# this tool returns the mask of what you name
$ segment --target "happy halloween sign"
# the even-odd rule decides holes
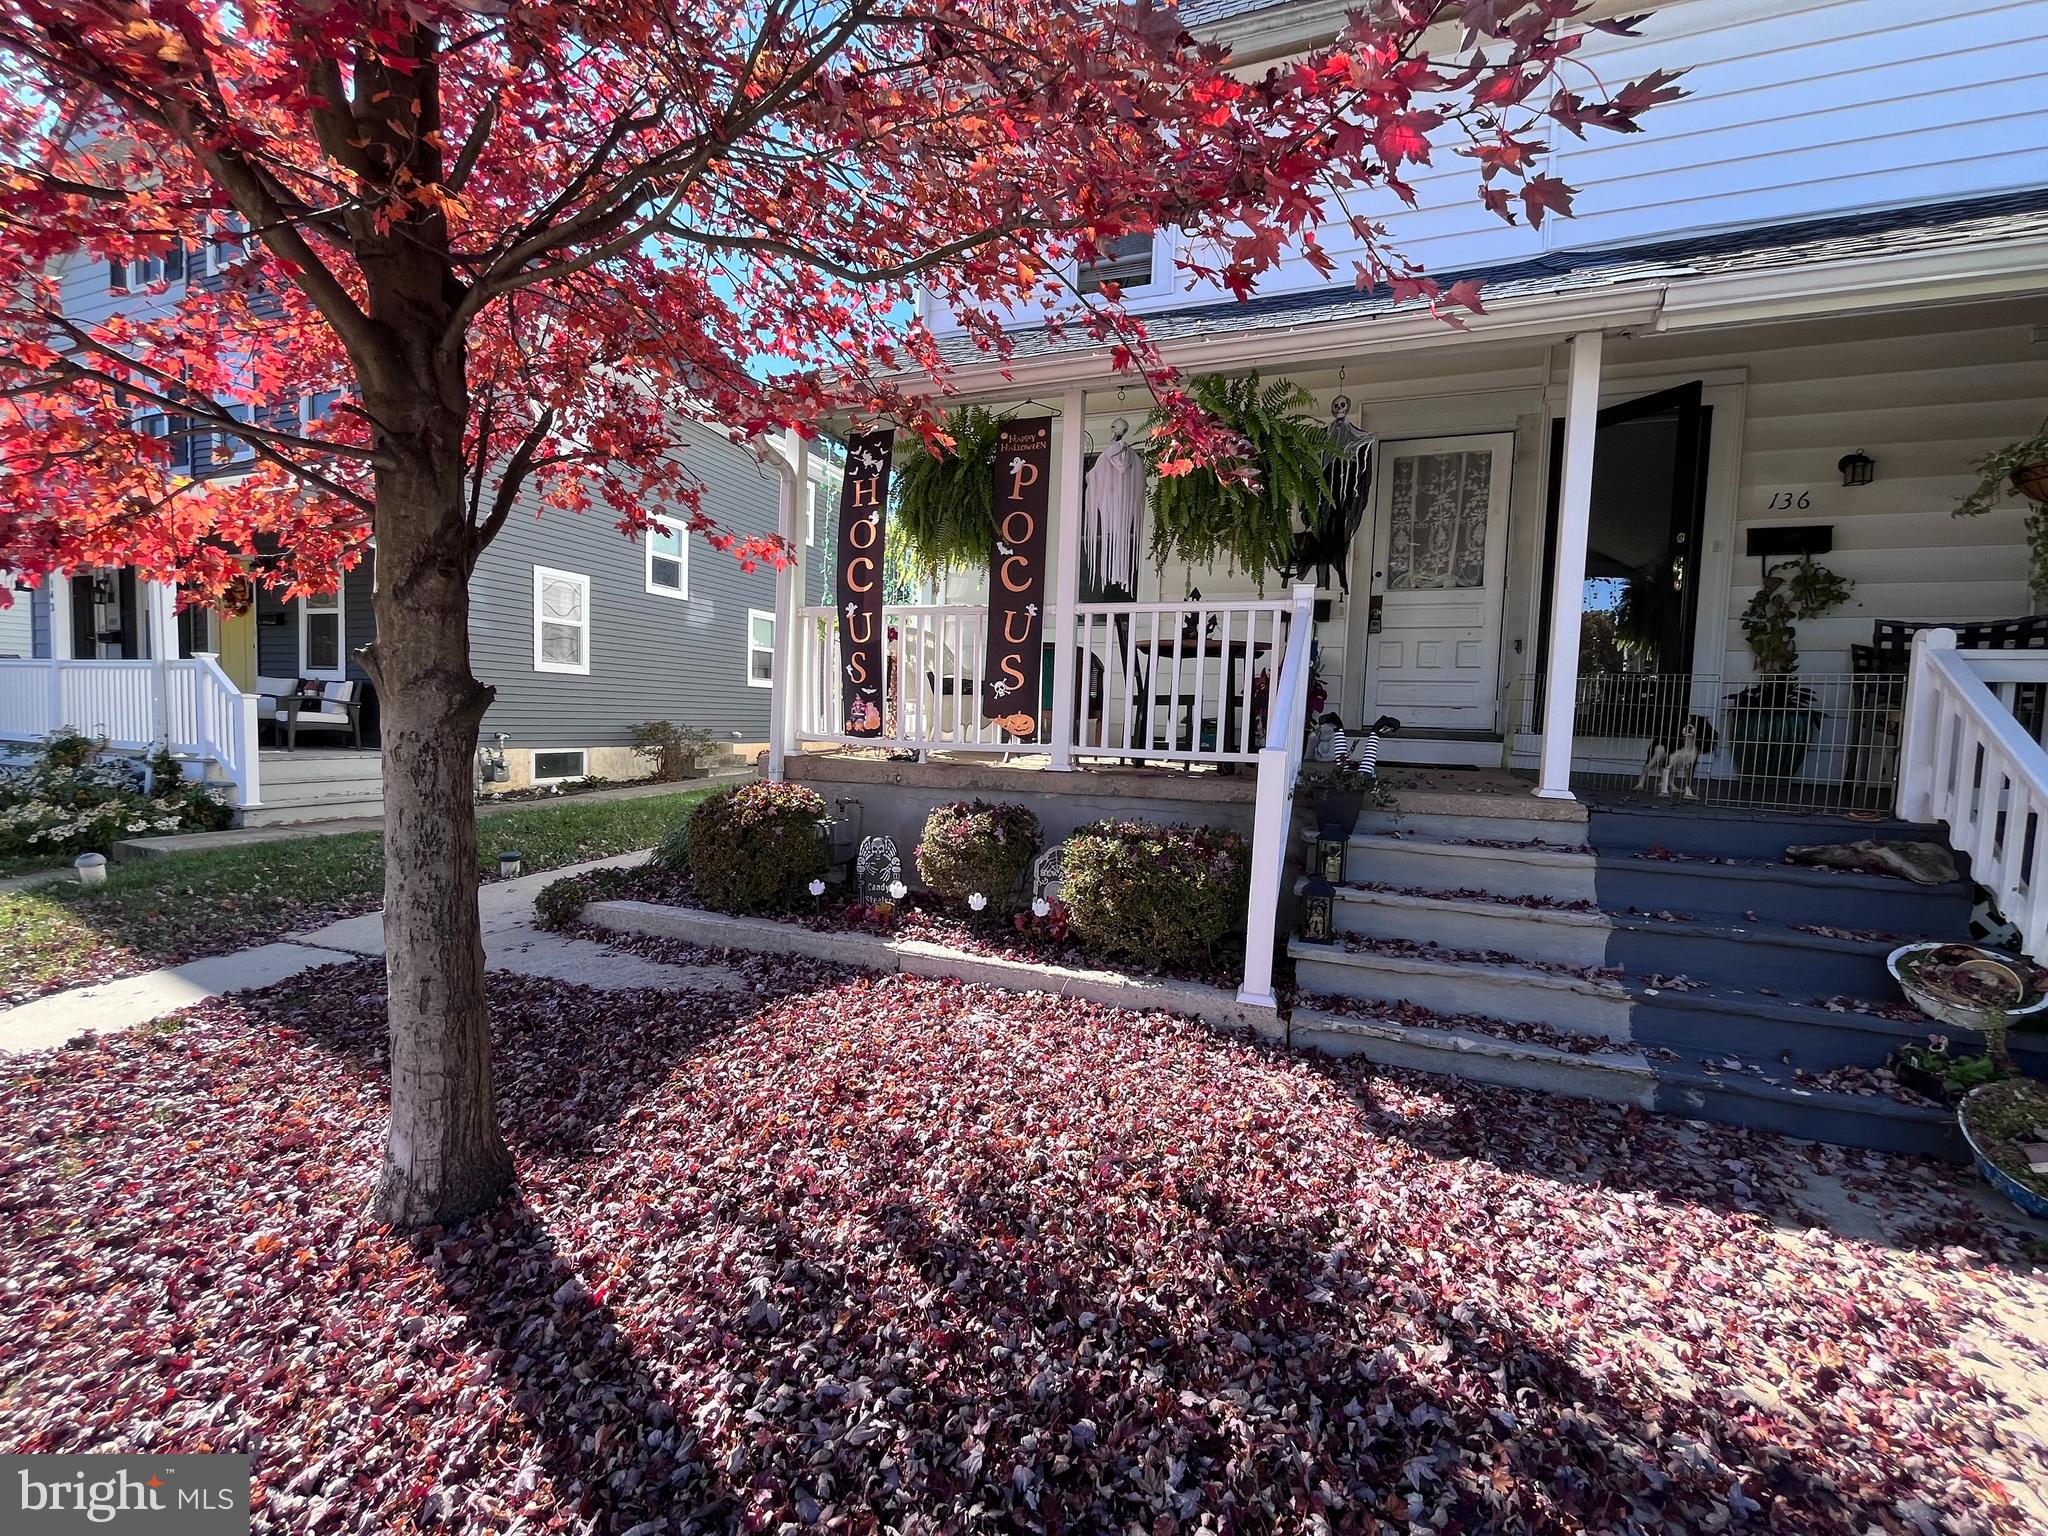
[[[884,521],[895,429],[883,428],[850,437],[839,505],[836,576],[844,707],[843,733],[856,737],[882,734],[884,671],[882,628]]]
[[[983,676],[982,716],[1020,739],[1033,739],[1038,733],[1047,570],[1047,513],[1049,504],[1050,418],[1005,423],[999,434],[994,471],[994,533],[990,563],[990,612]]]

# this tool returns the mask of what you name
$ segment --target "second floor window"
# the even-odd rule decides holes
[[[1115,282],[1123,292],[1144,287],[1154,282],[1154,236],[1148,233],[1128,233],[1100,243],[1098,259],[1080,264],[1077,276],[1077,286],[1082,293],[1099,292],[1105,283]]]
[[[646,537],[646,590],[652,594],[683,598],[688,597],[688,534],[683,524],[663,518],[658,520],[658,525]]]

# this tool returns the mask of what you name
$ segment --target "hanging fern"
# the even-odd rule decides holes
[[[1246,441],[1246,462],[1256,477],[1251,485],[1228,481],[1206,466],[1175,477],[1158,474],[1160,461],[1176,452],[1165,438],[1152,438],[1145,453],[1156,477],[1152,499],[1151,553],[1162,564],[1170,555],[1197,566],[1213,566],[1223,559],[1252,576],[1262,592],[1266,573],[1286,569],[1293,555],[1295,509],[1314,507],[1323,493],[1322,459],[1327,429],[1308,412],[1313,397],[1290,380],[1276,380],[1262,385],[1257,372],[1233,380],[1210,374],[1193,380],[1188,393],[1214,420]]]
[[[909,561],[922,576],[934,576],[945,567],[982,568],[989,559],[993,529],[993,464],[1001,422],[983,407],[965,406],[947,412],[942,425],[955,444],[950,451],[936,458],[917,435],[908,433],[897,449],[892,533],[900,532]]]

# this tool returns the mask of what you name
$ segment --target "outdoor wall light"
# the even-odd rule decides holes
[[[1844,457],[1837,462],[1844,487],[1858,487],[1872,483],[1876,466],[1873,458],[1859,450]]]
[[[1305,882],[1302,893],[1302,921],[1301,936],[1307,943],[1334,944],[1336,935],[1334,916],[1335,893],[1333,886],[1318,873]]]

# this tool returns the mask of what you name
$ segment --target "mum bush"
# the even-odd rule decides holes
[[[1038,818],[1028,808],[1014,804],[990,804],[979,801],[943,804],[930,811],[914,855],[919,876],[924,884],[947,901],[965,903],[973,893],[983,894],[996,911],[1013,905],[1015,888],[1043,844]]]
[[[176,760],[161,751],[145,761],[104,755],[105,742],[67,729],[45,739],[35,755],[0,768],[0,855],[48,854],[54,856],[92,851],[107,852],[116,838],[218,828],[228,823],[230,808],[204,785],[185,779]]]
[[[688,864],[698,897],[706,907],[729,912],[777,911],[791,906],[828,867],[828,854],[815,825],[825,813],[825,802],[816,792],[794,784],[756,781],[710,796],[698,805],[688,821]]]
[[[1073,935],[1090,953],[1136,961],[1153,968],[1206,969],[1225,959],[1242,937],[1247,916],[1250,851],[1245,839],[1226,830],[1190,825],[1165,825],[1139,821],[1104,821],[1078,829],[1066,843],[1062,896]]]

